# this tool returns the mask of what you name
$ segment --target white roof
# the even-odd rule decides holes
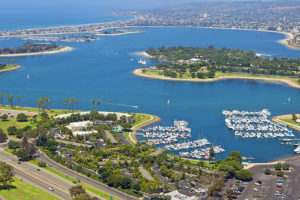
[[[122,116],[130,117],[131,115],[127,113],[114,112],[98,111],[99,114],[107,115],[108,114],[116,114],[119,119]],[[79,113],[81,115],[85,115],[90,113],[90,111],[86,112],[84,112],[72,113],[59,115],[54,118],[65,118],[71,116],[73,114],[77,114]]]
[[[197,200],[197,197],[194,196],[190,197],[180,193],[176,190],[165,194],[166,196],[170,196],[171,198],[171,200]]]
[[[67,126],[66,127],[70,129],[75,128],[85,127],[89,124],[93,124],[92,123],[91,121],[82,121],[78,122],[73,122],[71,123]]]

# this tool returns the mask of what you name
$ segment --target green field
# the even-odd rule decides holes
[[[282,121],[295,125],[299,127],[300,127],[300,124],[295,122],[294,120],[290,119],[279,119]]]
[[[14,182],[11,183],[11,188],[7,190],[4,190],[1,186],[0,191],[0,196],[7,200],[42,200],[40,199],[47,200],[59,200],[59,198],[31,185],[15,177],[14,178]]]

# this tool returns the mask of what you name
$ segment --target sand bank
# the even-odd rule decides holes
[[[54,54],[59,53],[71,51],[74,49],[70,47],[62,47],[62,48],[49,51],[36,52],[32,53],[23,53],[7,54],[0,54],[0,57],[17,57],[26,56],[43,55]]]
[[[13,71],[20,69],[22,67],[19,65],[14,66],[16,67],[7,68],[9,69],[4,69],[0,70],[0,73],[6,72]]]

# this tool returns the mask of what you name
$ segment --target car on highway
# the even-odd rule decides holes
[[[255,192],[259,192],[259,189],[258,188],[254,188],[253,189]]]
[[[56,188],[52,187],[47,188],[51,191],[55,191],[55,189]]]

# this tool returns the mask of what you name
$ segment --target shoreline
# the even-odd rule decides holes
[[[138,124],[137,124],[130,129],[133,131],[129,132],[129,138],[133,144],[136,144],[138,140],[136,138],[136,131],[141,128],[148,126],[149,126],[158,122],[161,121],[161,118],[155,115],[150,114],[146,114],[144,115],[149,115],[151,118],[145,121]],[[140,113],[143,114],[145,113]]]
[[[22,68],[20,65],[14,65],[16,66],[11,68],[5,69],[0,70],[0,73],[9,72],[10,71],[14,71],[19,69]]]
[[[288,126],[288,127],[297,131],[300,131],[300,123],[298,126],[294,124],[281,120],[284,119],[292,119],[292,114],[287,114],[285,115],[281,115],[273,117],[272,120],[273,121],[282,125]],[[296,114],[297,117],[300,118],[300,114]]]
[[[66,46],[62,47],[62,48],[49,51],[36,52],[30,53],[23,53],[7,54],[0,54],[0,57],[16,57],[29,56],[42,55],[46,55],[59,53],[72,51],[74,49],[71,47]]]
[[[187,79],[173,78],[162,76],[156,75],[158,76],[144,74],[142,73],[142,69],[140,68],[133,70],[132,73],[134,75],[145,78],[161,80],[170,81],[192,82],[213,82],[217,81],[234,79],[239,80],[250,80],[257,81],[257,80],[269,82],[279,82],[294,88],[299,89],[300,89],[300,85],[293,82],[292,81],[278,78],[259,77],[235,76],[225,76],[216,78],[198,79],[190,79],[192,78]]]

